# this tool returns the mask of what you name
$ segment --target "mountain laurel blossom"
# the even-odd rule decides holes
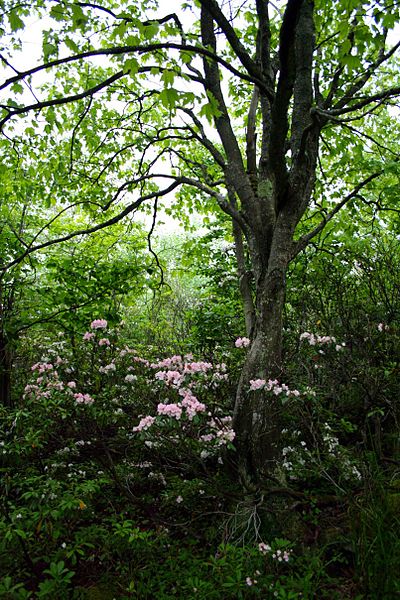
[[[153,424],[155,420],[155,417],[149,416],[145,416],[147,417],[142,418],[137,426],[133,428],[132,432],[140,432],[140,431],[149,429]]]
[[[267,381],[263,379],[256,379],[254,380],[250,380],[250,391],[255,391],[260,389],[264,389],[267,391],[272,393],[277,396],[283,394],[287,397],[293,396],[298,397],[300,396],[300,391],[296,389],[291,391],[286,384],[279,384],[278,380],[271,380]]]
[[[177,404],[171,403],[173,404],[167,404],[159,403],[157,407],[157,413],[160,415],[164,415],[176,418],[178,421],[181,417],[182,413],[182,408]]]
[[[91,322],[91,329],[106,329],[108,324],[106,320],[104,319],[97,319]]]
[[[86,332],[83,336],[83,338],[81,338],[85,341],[88,341],[95,337],[95,334],[91,332]]]
[[[313,333],[307,332],[303,332],[300,336],[300,341],[306,340],[311,346],[321,345],[334,344],[337,352],[342,351],[346,345],[345,342],[338,344],[334,336],[320,336]]]
[[[270,552],[271,552],[271,547],[270,545],[263,542],[262,542],[258,544],[258,548],[261,553],[265,555],[266,554]]]
[[[136,376],[132,374],[129,374],[125,376],[124,380],[129,383],[133,383],[136,379],[137,381],[137,376]]]
[[[90,405],[94,403],[94,399],[88,394],[76,393],[74,395],[75,400],[77,404],[81,404]]]
[[[250,339],[246,337],[244,337],[236,339],[235,343],[235,347],[239,348],[248,347],[250,344]]]

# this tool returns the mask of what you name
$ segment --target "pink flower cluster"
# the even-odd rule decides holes
[[[112,362],[109,364],[104,366],[99,367],[99,372],[102,373],[108,373],[112,371],[116,371],[116,366],[114,362]]]
[[[175,403],[167,404],[159,403],[157,407],[157,412],[159,415],[163,415],[174,418],[178,420],[181,418],[182,413],[182,409],[179,405]]]
[[[192,420],[197,413],[204,413],[206,410],[206,406],[197,399],[190,390],[181,389],[179,392],[180,395],[183,396],[183,400],[181,401],[181,405],[186,409],[186,413],[189,420]]]
[[[227,378],[226,365],[222,363],[217,365],[202,361],[193,361],[193,355],[180,356],[176,355],[148,365],[156,371],[154,377],[158,381],[177,390],[178,394],[181,398],[173,402],[162,402],[157,405],[157,417],[147,416],[140,421],[139,425],[133,428],[134,432],[142,431],[150,427],[158,417],[166,417],[182,421],[182,428],[186,428],[188,422],[192,421],[196,415],[207,412],[207,406],[198,400],[193,390],[195,389],[203,390],[209,381],[211,385],[216,385],[216,382]],[[206,424],[212,431],[208,434],[202,434],[199,439],[203,442],[212,442],[216,446],[225,445],[234,439],[235,434],[231,426],[231,420],[229,417],[229,423],[223,419],[212,420]],[[199,380],[197,374],[202,376]],[[133,360],[140,359],[136,356]]]
[[[222,446],[234,441],[236,435],[232,427],[232,417],[226,415],[226,417],[215,419],[213,418],[207,423],[211,430],[211,432],[207,434],[200,436],[200,440],[205,443],[216,442],[216,446]]]
[[[272,554],[272,558],[277,560],[279,562],[288,562],[290,558],[290,554],[293,552],[290,550],[285,550],[283,551],[279,549],[274,553]]]
[[[88,341],[94,338],[95,336],[95,334],[91,332],[86,332],[83,336],[83,338],[81,338],[85,341]]]
[[[272,393],[277,396],[283,394],[287,397],[293,396],[298,398],[300,395],[300,391],[296,389],[291,391],[286,384],[281,384],[276,380],[272,380],[256,379],[254,380],[250,380],[250,391],[255,391],[260,389],[264,389],[267,391]]]
[[[75,400],[77,404],[81,404],[90,405],[94,403],[94,399],[88,394],[76,393],[74,395]]]
[[[258,548],[261,553],[265,555],[271,551],[271,547],[270,545],[263,542],[262,542],[258,544]]]
[[[99,340],[98,345],[101,346],[110,346],[110,340],[107,338],[103,338]]]
[[[286,550],[277,549],[276,551],[272,553],[271,557],[279,562],[285,561],[283,562],[288,562],[292,553],[292,549]],[[258,544],[258,548],[261,553],[265,555],[272,552],[272,549],[270,545],[263,542]]]
[[[91,322],[91,329],[106,329],[108,324],[106,320],[104,319],[97,319]]]
[[[179,387],[181,383],[184,376],[178,371],[167,370],[169,371],[159,371],[155,373],[155,378],[161,381],[164,381],[167,385],[171,385]]]
[[[337,344],[336,338],[333,336],[321,336],[308,332],[303,332],[300,336],[300,341],[307,340],[310,346],[322,345],[335,344],[336,351],[341,351],[345,347],[345,343]]]
[[[139,432],[145,430],[146,430],[154,423],[155,419],[156,418],[151,416],[147,416],[143,418],[142,418],[137,426],[133,428],[133,432]]]
[[[248,347],[250,344],[250,339],[246,337],[244,337],[236,339],[235,343],[235,347],[240,348]]]
[[[51,363],[44,363],[38,362],[31,367],[32,372],[33,371],[37,370],[39,374],[45,373],[47,371],[52,371],[54,367],[53,366]]]

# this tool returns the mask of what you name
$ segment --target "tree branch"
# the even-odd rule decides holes
[[[252,83],[256,83],[261,89],[265,91],[264,82],[258,77],[254,77],[240,71],[234,67],[227,61],[205,47],[169,42],[164,43],[154,43],[143,45],[125,46],[92,50],[75,54],[68,57],[53,60],[19,73],[16,75],[7,79],[0,86],[0,91],[16,82],[20,81],[27,77],[48,69],[73,62],[99,56],[116,56],[136,53],[140,55],[150,53],[159,50],[178,50],[208,58],[224,67],[230,72],[241,79]]]
[[[229,115],[221,88],[220,79],[220,73],[217,63],[211,62],[204,58],[203,63],[206,79],[205,83],[207,92],[212,94],[217,103],[220,114],[214,117],[214,122],[224,148],[229,163],[226,173],[229,185],[232,184],[246,212],[251,212],[254,199],[254,194],[248,177],[245,170],[239,145],[233,130]],[[201,33],[204,46],[211,48],[214,54],[216,51],[216,42],[213,19],[210,13],[202,6],[201,17]]]
[[[335,108],[328,110],[322,110],[318,108],[313,108],[312,111],[328,119],[331,117],[335,117],[356,111],[376,102],[383,102],[388,99],[396,97],[400,95],[400,85],[369,96],[364,97],[363,99],[357,98],[352,98],[355,102],[354,104],[341,108]]]
[[[252,60],[245,48],[236,34],[233,28],[222,12],[218,4],[215,0],[200,0],[201,8],[208,13],[212,18],[218,24],[232,48],[235,54],[243,66],[252,78],[261,82],[261,87],[268,97],[272,100],[274,96],[273,88],[264,82],[263,76],[257,63]]]
[[[302,251],[315,236],[319,234],[338,212],[352,199],[358,196],[360,191],[371,182],[381,176],[384,172],[383,169],[372,174],[361,182],[335,206],[333,210],[325,216],[321,222],[311,231],[307,234],[303,236],[295,243],[292,255],[293,258]]]
[[[279,58],[280,63],[278,84],[275,99],[272,108],[272,119],[269,146],[269,162],[271,166],[276,190],[278,196],[283,195],[287,185],[288,174],[285,159],[286,140],[289,128],[288,111],[291,98],[293,93],[295,78],[295,33],[302,1],[296,0],[288,0],[282,22],[280,33]]]
[[[33,253],[48,247],[64,242],[81,235],[87,235],[95,232],[115,224],[122,220],[126,216],[134,211],[142,204],[146,201],[157,197],[164,196],[172,192],[180,183],[175,181],[167,188],[163,190],[151,193],[142,197],[130,204],[118,214],[104,222],[88,228],[78,230],[64,236],[41,243],[34,246],[31,246],[19,256],[4,266],[0,267],[0,271],[6,271],[23,261],[28,256]]]
[[[80,100],[93,95],[120,79],[126,75],[122,70],[102,82],[78,94],[73,95],[61,98],[56,98],[51,100],[43,101],[19,108],[12,109],[6,105],[0,105],[0,107],[8,111],[8,114],[0,120],[0,131],[6,123],[14,116],[24,114],[34,110],[40,110],[47,107],[63,105]]]

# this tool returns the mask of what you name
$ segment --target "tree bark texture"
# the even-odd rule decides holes
[[[11,406],[11,372],[12,364],[11,355],[8,349],[7,343],[3,336],[0,333],[0,405],[7,406]]]

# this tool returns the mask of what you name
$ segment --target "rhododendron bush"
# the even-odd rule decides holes
[[[36,351],[42,356],[32,366],[18,408],[12,412],[2,411],[0,451],[5,499],[0,527],[5,553],[26,563],[27,579],[9,580],[9,588],[17,585],[27,599],[33,589],[39,597],[68,598],[75,587],[85,599],[88,581],[99,581],[101,566],[119,565],[125,590],[138,589],[138,597],[157,597],[161,586],[156,574],[162,561],[171,578],[180,579],[175,564],[186,564],[182,540],[190,544],[199,536],[199,548],[179,586],[181,597],[196,597],[195,588],[211,598],[225,597],[226,585],[231,585],[233,597],[265,597],[265,593],[284,594],[286,589],[305,590],[297,575],[304,567],[301,548],[286,517],[279,524],[269,516],[291,506],[308,507],[307,494],[318,488],[329,498],[346,498],[351,490],[360,490],[368,474],[366,464],[346,440],[357,434],[351,421],[331,411],[328,384],[333,368],[340,372],[349,361],[350,344],[332,336],[309,332],[298,333],[298,344],[304,372],[295,378],[290,370],[278,379],[250,379],[247,383],[248,395],[263,393],[266,399],[278,400],[284,409],[280,450],[272,490],[264,497],[246,498],[235,480],[236,438],[231,419],[234,382],[231,377],[252,347],[250,338],[232,339],[230,352],[207,361],[191,354],[157,357],[151,349],[138,351],[124,337],[123,328],[110,327],[104,318],[95,318],[81,334],[79,343],[72,346],[63,334],[51,344]],[[295,511],[296,527],[319,536],[312,509]],[[373,334],[381,337],[391,334],[377,322]],[[44,559],[44,565],[35,576],[35,565]],[[134,587],[123,578],[136,577]],[[139,576],[145,563],[150,571]],[[170,581],[168,590],[178,585]]]
[[[172,449],[179,442],[201,459],[210,456],[220,457],[222,450],[227,447],[231,448],[235,435],[231,425],[231,418],[215,400],[221,392],[221,387],[228,385],[227,364],[196,361],[192,355],[170,357],[153,361],[138,355],[136,351],[126,346],[118,347],[117,332],[109,329],[106,319],[96,319],[91,323],[90,328],[82,337],[82,347],[75,362],[70,356],[67,347],[64,355],[59,347],[66,347],[62,342],[49,349],[47,359],[32,365],[32,381],[25,386],[24,399],[34,405],[45,400],[65,411],[70,410],[76,419],[77,428],[82,427],[94,433],[96,426],[113,424],[128,445],[159,448],[167,444]]]

